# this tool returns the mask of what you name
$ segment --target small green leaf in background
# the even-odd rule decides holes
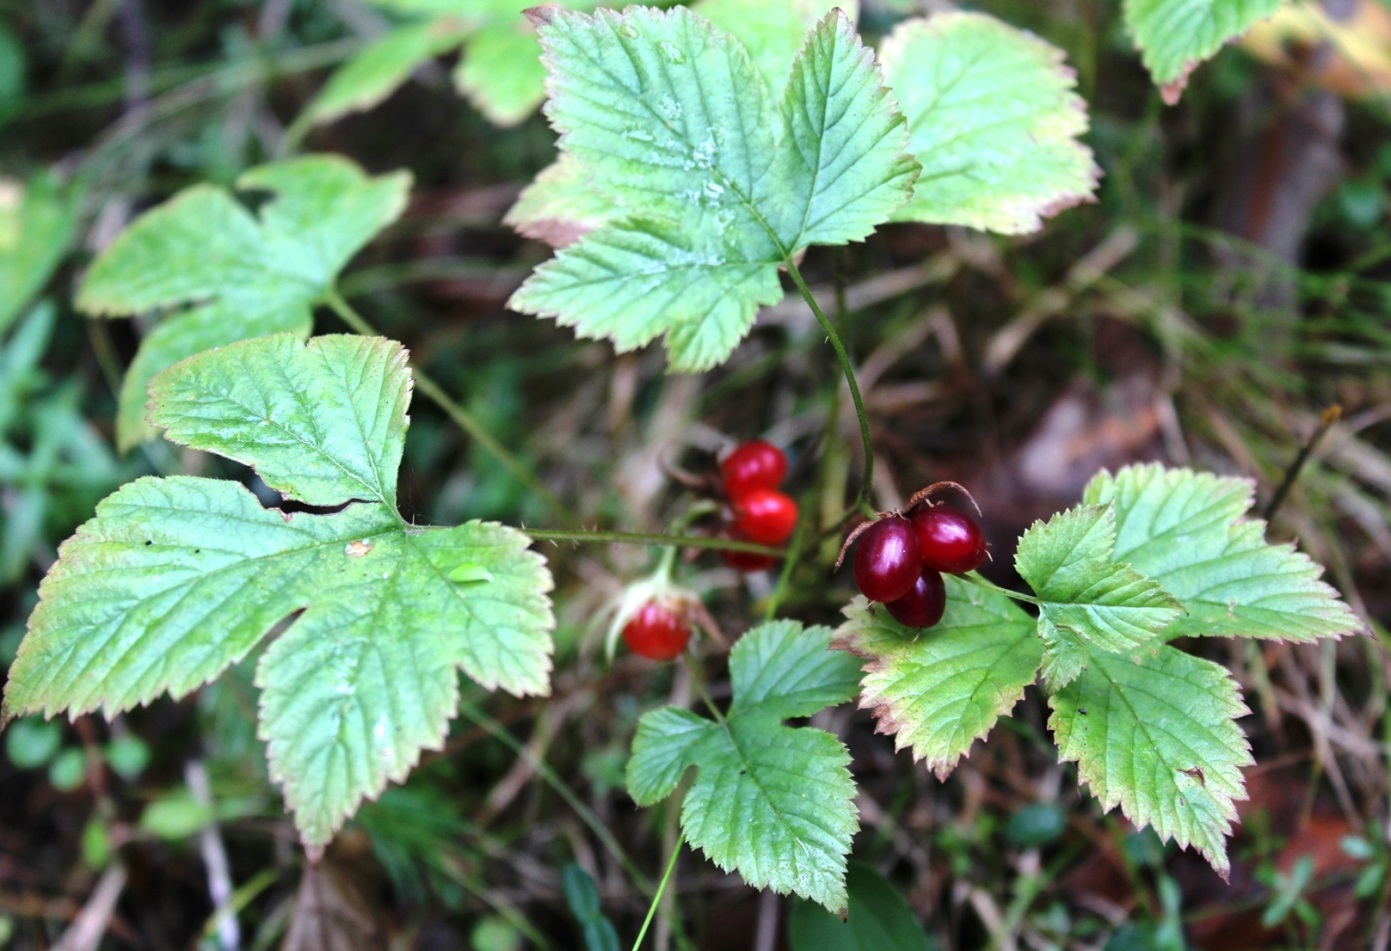
[[[0,335],[6,330],[47,282],[68,250],[76,220],[79,190],[61,186],[52,174],[39,174],[24,182],[0,178]]]
[[[1013,811],[1004,829],[1005,838],[1012,844],[1022,848],[1039,848],[1051,844],[1059,839],[1066,830],[1066,816],[1062,808],[1056,803],[1031,803]]]
[[[1050,687],[1057,688],[1069,681],[1086,661],[1053,659],[1057,655],[1091,647],[1115,653],[1133,652],[1157,641],[1166,627],[1183,612],[1182,606],[1155,582],[1126,565],[1112,560],[1115,540],[1115,515],[1109,506],[1090,505],[1073,508],[1044,522],[1036,522],[1020,539],[1015,561],[1018,571],[1040,599],[1040,632],[1047,648]]]
[[[0,19],[0,128],[19,110],[22,104],[26,85],[26,52],[23,44],[13,31],[4,21]],[[0,330],[4,322],[0,321]]]
[[[671,369],[695,373],[723,362],[752,325],[757,309],[782,297],[776,268],[805,245],[861,240],[908,197],[919,166],[905,153],[906,133],[870,54],[839,10],[821,20],[797,55],[780,104],[740,41],[688,10],[631,7],[621,15],[604,9],[590,17],[541,7],[536,13],[553,95],[546,108],[570,162],[569,179],[602,196],[612,208],[607,220],[536,270],[508,303],[518,311],[557,319],[583,337],[609,338],[619,352],[637,349],[664,335]],[[542,207],[532,194],[532,212],[548,231],[573,238],[559,209]]]
[[[903,22],[884,42],[881,53],[887,80],[908,123],[912,153],[924,167],[911,201],[895,212],[894,219],[960,225],[1014,235],[1039,230],[1045,217],[1092,198],[1099,174],[1090,149],[1078,140],[1088,127],[1086,105],[1074,91],[1074,77],[1060,50],[1038,38],[984,14],[951,12]]]
[[[585,951],[621,951],[617,933],[612,924],[602,913],[599,893],[591,877],[578,865],[570,863],[562,870],[562,886],[569,909],[580,924]]]
[[[49,764],[48,771],[49,781],[55,789],[61,792],[72,792],[79,788],[86,781],[87,764],[86,753],[79,747],[70,747],[62,750]]]
[[[811,902],[794,899],[788,923],[788,942],[792,951],[932,951],[935,945],[924,931],[906,900],[894,886],[869,866],[850,862],[847,875],[848,913],[844,921]]]
[[[149,764],[151,754],[148,744],[136,736],[130,735],[114,739],[104,748],[104,757],[108,765],[115,773],[128,781],[136,780]]]
[[[57,755],[62,743],[62,728],[60,724],[35,718],[26,718],[13,723],[8,729],[6,739],[6,753],[12,765],[19,769],[34,769],[46,765]]]
[[[1140,51],[1142,61],[1161,90],[1165,102],[1171,105],[1178,101],[1192,71],[1203,61],[1215,54],[1224,44],[1246,32],[1259,20],[1270,16],[1280,7],[1282,0],[1125,0],[1123,8],[1126,25]]]
[[[329,335],[307,343],[280,334],[241,342],[185,360],[153,381],[153,420],[173,437],[248,463],[291,500],[342,507],[324,515],[266,509],[237,482],[191,477],[144,478],[128,484],[99,504],[96,516],[61,548],[6,684],[3,713],[122,711],[165,693],[185,695],[250,653],[273,627],[293,619],[260,658],[260,736],[268,742],[270,766],[311,855],[317,854],[361,801],[408,774],[423,748],[438,748],[457,705],[459,669],[487,688],[537,695],[549,691],[551,578],[524,534],[500,525],[472,522],[456,528],[424,528],[406,523],[395,509],[396,470],[405,436],[410,377],[400,345],[380,338]],[[459,585],[448,577],[460,565],[482,566],[493,580]]]
[[[454,72],[454,84],[490,122],[503,127],[517,125],[534,113],[544,100],[545,69],[541,62],[541,53],[534,30],[519,10],[514,18],[482,28],[469,41],[465,52]]]
[[[836,736],[812,727],[791,728],[781,724],[786,718],[810,716],[829,705],[841,703],[854,694],[858,667],[853,658],[828,650],[831,631],[786,621],[765,623],[743,635],[729,656],[734,699],[721,723],[670,706],[642,717],[627,770],[628,791],[639,805],[649,806],[673,793],[688,767],[699,770],[681,811],[681,826],[687,840],[724,870],[736,869],[751,886],[804,896],[839,914],[846,908],[845,861],[857,823],[848,753]]]
[[[1221,666],[1166,646],[1136,661],[1098,651],[1078,678],[1049,698],[1053,711],[1048,724],[1055,734],[1062,761],[1077,761],[1080,776],[1107,810],[1118,805],[1136,826],[1151,825],[1162,838],[1197,848],[1225,880],[1230,871],[1225,839],[1236,816],[1234,800],[1246,798],[1241,768],[1252,763],[1248,742],[1234,720],[1249,713],[1230,674]]]
[[[1265,543],[1265,522],[1244,517],[1252,502],[1253,485],[1247,480],[1152,465],[1128,467],[1115,474],[1101,473],[1088,484],[1083,497],[1084,505],[1112,505],[1117,523],[1114,558],[1157,582],[1186,609],[1164,632],[1168,640],[1181,635],[1250,637],[1303,642],[1364,632],[1365,626],[1321,577],[1323,568],[1290,545]]]
[[[467,35],[467,31],[449,17],[437,20],[406,24],[390,31],[376,40],[336,71],[306,108],[297,123],[313,125],[331,122],[350,113],[369,110],[377,105],[403,84],[420,65],[455,46]]]
[[[93,315],[116,316],[171,310],[144,339],[125,377],[118,407],[117,432],[119,445],[126,449],[155,435],[144,418],[148,382],[156,373],[193,354],[253,337],[280,332],[308,335],[311,325],[311,308],[329,292],[339,272],[368,241],[402,213],[411,182],[408,172],[372,178],[351,162],[338,156],[312,155],[253,168],[238,179],[237,188],[245,193],[269,192],[271,197],[255,215],[229,191],[209,184],[193,186],[137,219],[92,263],[78,293],[77,307]]]
[[[1000,715],[1007,713],[1034,681],[1043,650],[1035,631],[1035,622],[1008,598],[948,575],[946,581],[947,601],[942,622],[925,632],[903,627],[883,609],[858,596],[845,610],[846,619],[837,630],[835,646],[852,652],[865,660],[860,706],[873,709],[879,732],[894,734],[896,749],[908,748],[942,779],[975,742],[987,734]]]

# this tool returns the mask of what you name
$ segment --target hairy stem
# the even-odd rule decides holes
[[[589,530],[533,530],[522,528],[524,532],[535,540],[558,542],[632,544],[698,548],[725,551],[734,551],[778,557],[785,555],[787,550],[749,542],[719,537],[666,535],[662,534]]]
[[[874,456],[868,418],[850,359],[833,324],[821,309],[790,255],[783,260],[790,275],[826,334],[835,351],[850,392],[858,420],[864,455],[863,473],[855,507],[868,500],[873,474]]]
[[[962,580],[977,586],[1012,599],[1038,605],[1042,603],[1037,597],[1002,587],[986,579],[974,571],[956,576]]]

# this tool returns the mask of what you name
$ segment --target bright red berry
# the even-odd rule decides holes
[[[944,573],[959,574],[974,570],[982,564],[987,554],[986,539],[979,525],[970,516],[947,506],[940,505],[921,509],[914,513],[912,519],[918,540],[923,564]]]
[[[905,596],[912,590],[922,571],[922,564],[917,535],[910,520],[899,516],[891,516],[873,523],[858,539],[854,560],[854,576],[856,584],[863,595],[871,601],[890,602]]]
[[[789,538],[795,529],[798,515],[797,505],[792,498],[776,490],[759,488],[731,496],[731,506],[736,517],[733,528],[735,534],[754,542],[772,546],[781,544]]]
[[[720,464],[721,481],[726,496],[732,499],[740,497],[755,489],[776,489],[781,483],[787,471],[786,455],[777,447],[760,439],[739,444]]]
[[[887,602],[884,606],[891,616],[907,627],[926,628],[933,626],[941,619],[945,608],[945,587],[940,572],[925,566],[909,593],[898,599]]]
[[[627,622],[622,630],[622,639],[635,654],[656,661],[674,660],[686,647],[691,637],[691,629],[685,618],[658,600],[646,602]]]

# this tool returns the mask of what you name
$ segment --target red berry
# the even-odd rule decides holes
[[[751,541],[767,545],[780,545],[790,537],[796,526],[798,511],[795,501],[787,495],[772,489],[752,489],[742,494],[731,496],[731,505],[736,517],[733,528],[735,534]]]
[[[982,564],[986,557],[987,549],[986,540],[980,527],[970,516],[950,507],[940,505],[917,510],[912,519],[919,544],[923,564],[944,573],[959,574],[974,570]]]
[[[917,536],[910,521],[900,516],[892,516],[875,522],[859,537],[854,558],[854,576],[857,587],[865,597],[872,601],[888,602],[899,599],[912,590],[922,571],[922,565]]]
[[[691,631],[687,620],[667,606],[655,600],[645,603],[622,629],[622,638],[631,650],[639,656],[658,661],[672,660],[686,648],[691,636]]]
[[[754,440],[738,445],[720,464],[721,481],[726,496],[732,499],[740,497],[755,489],[776,489],[781,483],[787,471],[787,461],[783,451],[766,441]]]
[[[927,628],[936,624],[942,617],[945,606],[945,587],[940,572],[926,566],[907,595],[884,605],[889,614],[905,626],[915,628]]]

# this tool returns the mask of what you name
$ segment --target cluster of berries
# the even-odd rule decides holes
[[[795,529],[799,512],[795,500],[778,490],[789,468],[785,454],[769,442],[754,440],[737,445],[719,465],[718,487],[727,504],[731,518],[724,531],[729,538],[777,547],[787,541]],[[714,633],[714,626],[696,596],[670,583],[667,563],[652,578],[630,587],[617,614],[622,640],[633,653],[652,660],[663,661],[673,660],[685,650],[692,635],[693,622]],[[745,552],[723,551],[722,558],[727,566],[746,572],[764,571],[778,564],[775,557]]]
[[[795,500],[778,490],[788,469],[786,456],[779,448],[765,441],[753,440],[738,445],[720,464],[720,486],[733,517],[727,532],[730,538],[771,546],[783,545],[793,533],[798,519],[798,510]],[[724,551],[721,559],[728,566],[744,572],[764,571],[778,564],[775,557],[744,552]]]
[[[969,515],[948,506],[926,502],[911,505],[905,514],[892,513],[858,528],[846,541],[846,549],[858,539],[853,568],[856,585],[869,601],[882,602],[891,616],[909,628],[929,628],[941,619],[945,606],[945,588],[942,573],[959,574],[977,569],[987,556],[987,544],[980,526]]]

